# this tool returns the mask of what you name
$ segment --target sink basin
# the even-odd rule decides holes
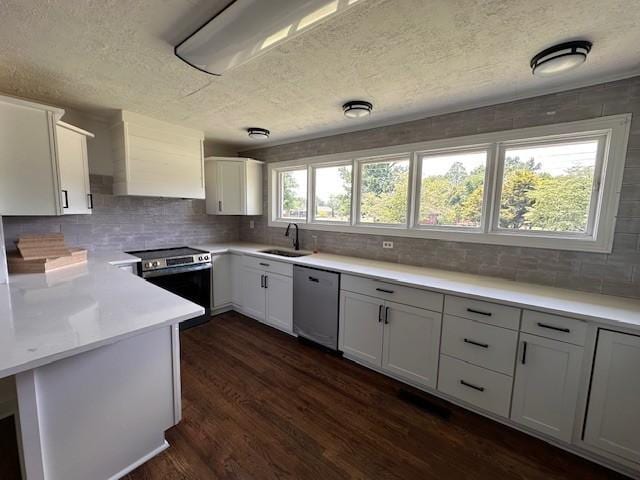
[[[265,250],[261,250],[260,253],[264,253],[286,257],[300,257],[310,255],[310,253],[308,252],[295,251],[278,249],[267,249]]]

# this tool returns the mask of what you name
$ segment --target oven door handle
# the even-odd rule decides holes
[[[204,264],[182,266],[165,268],[157,270],[142,272],[142,278],[148,278],[166,276],[183,273],[193,272],[211,269],[212,265],[211,263],[202,263]]]

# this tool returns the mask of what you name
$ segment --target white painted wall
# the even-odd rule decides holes
[[[0,284],[4,284],[8,283],[8,273],[7,266],[5,245],[3,229],[2,217],[0,217]]]
[[[105,175],[113,176],[112,144],[110,139],[109,120],[72,109],[65,109],[65,114],[61,120],[86,130],[94,134],[96,138],[88,138],[87,146],[89,161],[89,170],[90,174]]]

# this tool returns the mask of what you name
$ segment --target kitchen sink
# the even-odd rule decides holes
[[[289,250],[275,249],[267,249],[265,250],[261,250],[260,253],[264,253],[286,257],[300,257],[310,255],[310,252],[293,251]]]

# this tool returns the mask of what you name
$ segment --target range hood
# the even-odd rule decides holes
[[[361,3],[365,0],[235,0],[181,43],[175,47],[175,55],[196,69],[214,75],[219,75],[267,51],[341,13],[357,3]]]

